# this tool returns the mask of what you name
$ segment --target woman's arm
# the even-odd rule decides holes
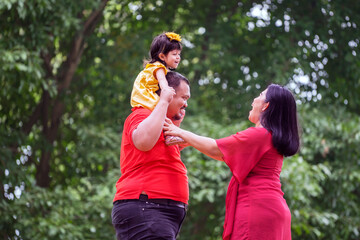
[[[189,131],[184,130],[176,126],[172,123],[170,119],[166,119],[164,125],[165,135],[167,135],[178,136],[182,138],[191,146],[195,148],[204,154],[208,156],[217,160],[223,161],[223,155],[219,148],[218,147],[216,142],[215,139],[197,135]]]
[[[150,115],[138,125],[138,127],[133,131],[132,136],[132,140],[136,148],[141,151],[148,151],[152,149],[158,140],[163,129],[163,126],[167,111],[168,105],[172,100],[174,93],[175,95],[175,90],[171,88],[163,89],[160,95],[160,99],[156,106]]]

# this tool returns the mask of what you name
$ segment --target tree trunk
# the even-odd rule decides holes
[[[50,184],[50,178],[49,174],[50,170],[50,165],[51,151],[47,150],[43,150],[40,161],[40,163],[37,167],[36,178],[36,184],[41,187],[46,188],[48,188]]]
[[[53,76],[57,81],[57,85],[58,93],[56,99],[51,99],[49,94],[45,89],[43,95],[42,100],[36,108],[33,114],[25,125],[23,129],[26,134],[30,133],[33,126],[40,118],[43,129],[43,133],[46,143],[42,147],[40,161],[37,166],[36,179],[36,183],[38,186],[46,188],[50,186],[51,181],[50,177],[51,161],[52,148],[57,137],[58,130],[61,123],[61,118],[63,115],[65,110],[65,106],[63,99],[65,97],[65,91],[69,88],[85,47],[85,38],[93,33],[96,26],[101,19],[103,11],[108,1],[109,0],[102,0],[102,1],[98,9],[94,10],[92,13],[84,23],[82,28],[77,32],[72,41],[72,46],[70,51],[67,56],[67,60],[62,64],[58,76]],[[50,64],[50,60],[49,55],[42,55],[44,62],[44,67],[47,77],[52,77],[52,68]]]

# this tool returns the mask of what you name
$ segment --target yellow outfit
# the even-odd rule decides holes
[[[131,95],[131,107],[137,107],[141,106],[150,110],[154,109],[159,100],[159,96],[155,92],[159,89],[158,82],[156,78],[156,71],[163,67],[166,76],[168,71],[166,67],[162,63],[158,62],[153,62],[155,63],[150,63],[146,65],[145,69],[139,73],[134,83]]]

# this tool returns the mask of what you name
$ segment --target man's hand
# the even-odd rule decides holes
[[[170,103],[173,99],[174,95],[176,94],[175,90],[171,87],[166,87],[162,89],[161,88],[160,99],[159,101],[167,101],[165,102]]]

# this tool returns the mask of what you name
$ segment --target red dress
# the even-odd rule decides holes
[[[225,138],[216,140],[218,146],[224,156],[224,161],[229,167],[233,175],[228,188],[226,199],[226,209],[223,238],[225,240],[234,239],[238,240],[242,239],[261,240],[291,240],[291,214],[284,198],[280,182],[280,175],[283,162],[283,156],[279,154],[272,144],[271,134],[264,128],[255,128],[253,127]]]

